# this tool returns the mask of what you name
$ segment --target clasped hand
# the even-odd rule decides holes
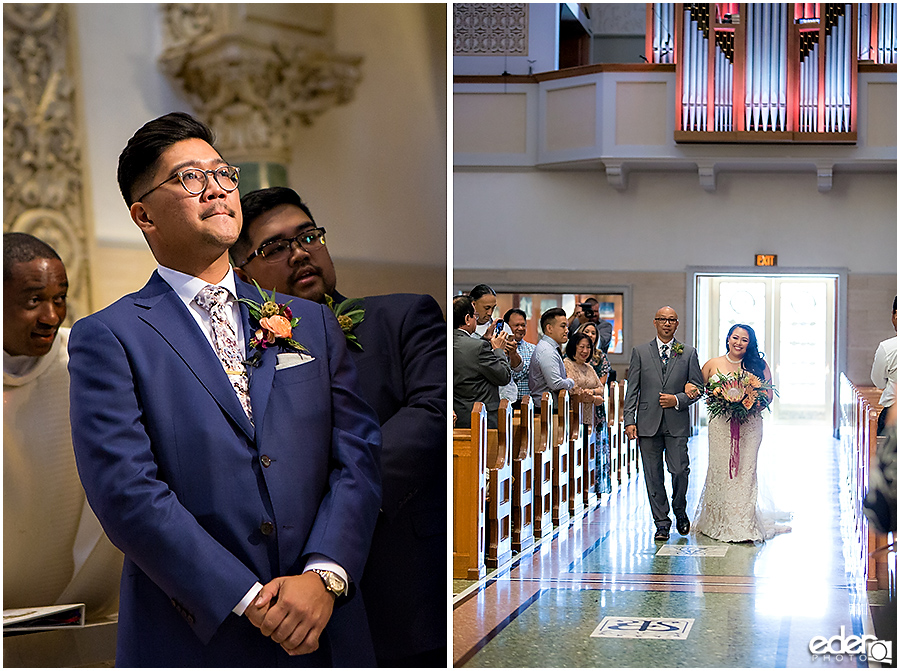
[[[294,656],[311,653],[317,649],[319,638],[330,618],[334,605],[334,596],[326,590],[320,577],[311,571],[300,575],[279,577],[266,584],[245,611],[245,615],[263,634],[279,644],[289,654]]]
[[[677,405],[677,400],[676,396],[671,394],[667,394],[660,392],[659,397],[659,403],[662,408],[675,408]]]

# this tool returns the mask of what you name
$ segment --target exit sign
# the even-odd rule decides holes
[[[777,266],[777,255],[767,254],[757,254],[755,258],[755,266]]]

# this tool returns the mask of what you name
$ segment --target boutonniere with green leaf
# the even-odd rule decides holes
[[[672,347],[672,352],[673,356],[681,355],[684,351],[684,344],[680,342],[676,342]]]
[[[357,325],[363,321],[365,316],[362,299],[347,299],[337,304],[331,296],[325,295],[326,303],[335,315],[348,343],[362,351],[363,347],[359,342],[353,331]]]
[[[254,281],[255,285],[261,296],[263,302],[258,302],[248,299],[240,298],[239,302],[247,304],[254,333],[249,344],[250,348],[257,349],[247,363],[254,366],[264,350],[271,346],[277,346],[283,350],[290,349],[303,353],[309,354],[307,348],[292,338],[292,330],[299,322],[299,318],[293,316],[288,304],[293,301],[283,304],[274,301],[275,291],[268,294]]]

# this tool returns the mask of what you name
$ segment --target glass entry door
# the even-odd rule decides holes
[[[709,359],[724,354],[727,332],[734,323],[748,324],[757,335],[759,350],[766,356],[778,393],[772,408],[775,421],[831,421],[833,409],[835,350],[835,299],[836,277],[819,275],[746,276],[734,275],[699,275],[697,279],[697,319],[698,353],[701,365]],[[705,409],[701,409],[701,422],[705,422]]]

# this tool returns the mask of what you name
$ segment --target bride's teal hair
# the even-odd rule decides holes
[[[744,330],[748,333],[749,341],[745,354],[742,360],[742,368],[752,373],[763,380],[765,368],[764,355],[758,351],[758,345],[757,338],[753,329],[749,325],[743,324],[734,324],[730,329],[726,337],[726,352],[730,351],[728,343],[734,330],[740,328]]]

